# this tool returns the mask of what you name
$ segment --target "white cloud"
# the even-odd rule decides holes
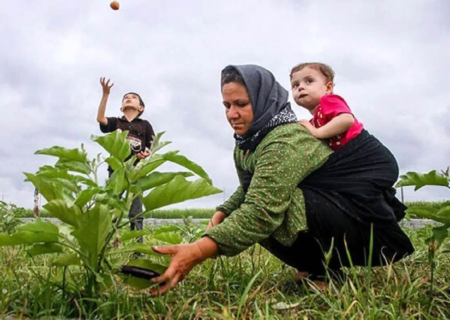
[[[336,72],[336,92],[344,97],[367,128],[389,146],[399,160],[401,171],[443,169],[450,164],[449,100],[448,95],[449,78],[450,34],[447,19],[450,7],[447,1],[340,1],[213,1],[122,1],[120,10],[112,12],[107,2],[82,0],[74,1],[5,1],[0,12],[0,26],[2,50],[0,54],[0,108],[1,112],[0,193],[8,194],[7,200],[31,208],[33,187],[23,182],[23,171],[33,172],[51,158],[33,155],[35,150],[54,145],[73,147],[85,143],[92,157],[100,149],[88,139],[91,134],[101,134],[95,121],[101,90],[98,80],[101,76],[109,77],[115,82],[106,113],[111,116],[119,115],[120,98],[127,91],[140,92],[147,106],[144,115],[158,131],[166,130],[165,138],[174,142],[171,146],[203,166],[219,188],[224,188],[228,196],[237,184],[232,161],[233,134],[224,119],[219,86],[220,70],[228,64],[256,63],[268,68],[285,87],[289,87],[289,71],[292,66],[302,61],[322,61],[332,65]],[[434,190],[416,193],[405,189],[405,199],[440,199],[449,195]],[[188,205],[213,206],[223,200],[221,195],[211,199],[199,200]],[[296,113],[301,117],[309,117],[307,113],[295,106]]]

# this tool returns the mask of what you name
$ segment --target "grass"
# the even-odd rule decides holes
[[[166,296],[152,299],[147,291],[137,292],[131,291],[119,281],[107,295],[98,297],[94,301],[75,296],[71,299],[61,290],[50,285],[47,279],[61,274],[61,270],[50,267],[48,258],[40,257],[31,262],[22,250],[0,247],[0,317],[13,316],[19,318],[47,318],[152,319],[450,319],[450,296],[449,292],[450,274],[450,255],[441,254],[437,262],[435,291],[431,294],[429,288],[429,265],[427,261],[427,247],[423,242],[431,233],[430,228],[416,230],[407,230],[417,249],[413,255],[394,265],[371,270],[359,267],[345,270],[349,278],[341,285],[331,285],[327,292],[320,294],[311,293],[305,286],[299,286],[292,281],[295,270],[285,265],[257,245],[235,257],[209,260],[194,269],[183,283],[175,288]]]

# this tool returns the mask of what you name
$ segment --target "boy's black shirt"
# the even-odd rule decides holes
[[[124,131],[128,130],[129,132],[126,138],[130,141],[131,155],[125,160],[128,160],[131,156],[139,153],[145,151],[145,148],[150,148],[153,138],[155,134],[151,125],[148,121],[140,118],[135,118],[130,122],[124,117],[119,118],[117,117],[107,117],[108,122],[107,126],[100,123],[100,130],[104,133],[109,133],[117,130],[118,129]],[[108,171],[112,172],[112,168],[108,167]]]

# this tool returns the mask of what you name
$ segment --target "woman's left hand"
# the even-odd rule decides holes
[[[153,247],[153,250],[158,253],[172,256],[171,262],[165,273],[160,276],[150,280],[155,283],[165,283],[164,285],[158,288],[151,290],[151,294],[154,296],[163,295],[185,278],[192,269],[198,264],[211,257],[216,255],[218,251],[218,247],[215,241],[207,237],[205,237],[193,243],[169,246],[165,246]]]

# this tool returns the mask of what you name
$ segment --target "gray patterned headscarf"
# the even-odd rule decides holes
[[[277,126],[288,123],[294,123],[298,121],[296,115],[292,110],[288,101],[288,91],[283,88],[276,80],[270,71],[256,65],[242,65],[238,66],[230,65],[222,70],[222,78],[230,71],[234,69],[242,76],[252,105],[254,117],[248,132],[243,136],[235,135],[236,144],[240,149],[254,151],[258,145],[267,134]]]

